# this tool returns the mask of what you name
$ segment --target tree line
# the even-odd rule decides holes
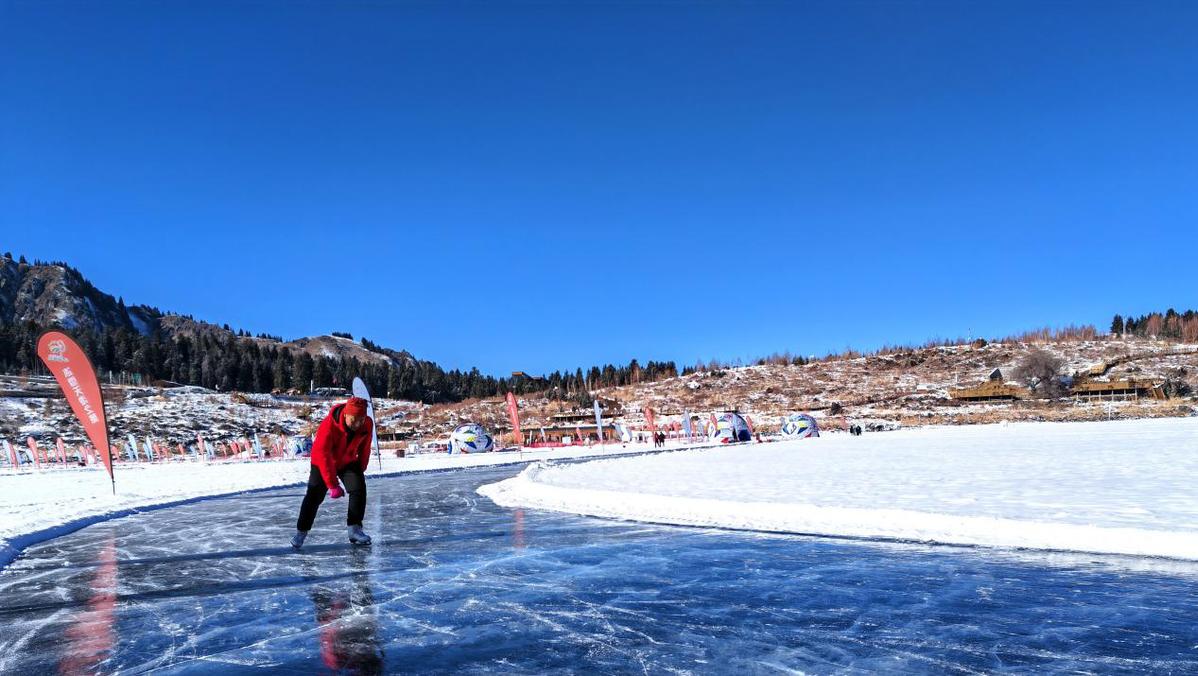
[[[146,384],[165,381],[217,390],[257,393],[308,393],[312,388],[331,387],[348,388],[355,376],[362,378],[372,393],[389,398],[436,403],[449,403],[510,393],[543,395],[588,405],[593,389],[649,382],[678,375],[674,362],[649,362],[642,366],[635,359],[623,366],[607,365],[569,371],[556,371],[542,378],[519,377],[499,378],[482,374],[476,369],[447,371],[433,362],[383,348],[363,337],[360,345],[387,358],[376,361],[318,356],[273,343],[274,336],[259,335],[272,341],[253,340],[248,332],[202,333],[169,337],[156,329],[147,336],[126,327],[107,327],[96,330],[70,332],[89,356],[102,379],[120,378]],[[35,350],[39,336],[49,328],[30,322],[0,324],[0,372],[11,374],[45,373]]]
[[[1124,316],[1117,314],[1113,317],[1110,334],[1183,341],[1188,343],[1198,342],[1198,311],[1190,310],[1180,313],[1171,308],[1164,313],[1156,312],[1138,316]]]

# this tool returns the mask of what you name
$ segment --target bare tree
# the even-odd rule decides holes
[[[1055,398],[1063,395],[1066,391],[1061,378],[1061,369],[1064,363],[1060,358],[1042,349],[1034,349],[1026,355],[1013,372],[1013,377],[1018,381],[1025,383],[1034,394],[1047,398]]]
[[[1162,316],[1158,313],[1153,313],[1148,318],[1146,326],[1146,329],[1149,336],[1154,339],[1161,335],[1164,323]]]
[[[1182,325],[1182,340],[1187,343],[1191,343],[1198,342],[1198,315],[1185,320]]]

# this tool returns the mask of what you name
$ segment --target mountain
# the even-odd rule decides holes
[[[544,391],[559,399],[586,401],[590,389],[658,379],[678,375],[674,362],[597,366],[537,376],[514,374],[511,379],[486,376],[475,369],[446,371],[434,362],[418,359],[407,352],[383,347],[365,338],[356,343],[350,334],[340,332],[286,341],[277,336],[257,335],[143,305],[127,306],[123,301],[99,290],[69,264],[17,261],[7,254],[0,258],[0,373],[38,373],[42,367],[36,355],[36,339],[45,329],[64,328],[73,334],[93,358],[93,364],[113,382],[145,383],[162,380],[214,389],[248,392],[306,392],[313,387],[347,387],[354,377],[361,377],[373,393],[395,399],[441,403],[492,396],[510,391],[520,394]]]
[[[0,324],[32,323],[40,327],[60,327],[69,331],[97,332],[124,329],[147,337],[157,332],[167,339],[185,337],[194,340],[200,337],[223,341],[230,337],[255,343],[261,348],[271,346],[290,349],[294,354],[307,353],[314,358],[355,359],[362,363],[383,366],[416,361],[410,353],[391,350],[371,350],[349,338],[327,335],[301,338],[287,342],[275,338],[257,337],[183,315],[165,314],[156,308],[144,305],[126,306],[123,301],[97,289],[77,270],[64,263],[20,262],[6,256],[0,258]]]
[[[0,258],[0,373],[37,373],[42,367],[36,356],[36,339],[45,330],[58,327],[72,333],[92,357],[94,365],[111,382],[141,383],[167,381],[227,391],[258,392],[306,392],[312,387],[347,388],[354,377],[362,377],[374,394],[417,401],[451,402],[470,397],[490,396],[509,387],[507,381],[482,375],[477,370],[448,372],[433,362],[417,359],[408,352],[384,348],[364,338],[357,343],[347,334],[322,335],[287,341],[275,336],[253,334],[143,305],[131,305],[96,288],[77,270],[65,263],[15,260],[8,254]]]
[[[161,313],[155,309],[146,306],[126,307],[122,301],[98,290],[76,270],[62,263],[36,264],[15,261],[9,256],[0,257],[0,323],[17,323],[32,322],[41,326],[56,325],[68,330],[95,330],[124,328],[148,335]]]

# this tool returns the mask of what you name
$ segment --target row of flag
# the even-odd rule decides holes
[[[147,436],[142,442],[130,433],[125,443],[117,442],[112,444],[114,460],[155,462],[179,458],[191,459],[252,458],[263,460],[269,457],[276,459],[297,454],[305,448],[308,438],[279,435],[268,435],[265,445],[257,433],[253,437],[209,442],[198,435],[194,444],[156,442]],[[27,437],[27,450],[4,439],[0,445],[0,463],[6,463],[14,467],[29,465],[39,468],[43,465],[90,465],[103,463],[100,453],[93,444],[80,444],[69,448],[61,437],[48,447],[40,446],[35,438]]]

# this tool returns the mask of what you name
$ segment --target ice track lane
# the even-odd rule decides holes
[[[477,486],[514,475],[518,467],[372,479],[366,528],[376,539],[370,548],[351,548],[344,540],[345,500],[325,502],[307,547],[298,554],[287,547],[302,493],[297,488],[210,500],[101,523],[30,548],[0,575],[0,673],[376,673],[786,673],[790,672],[987,673],[1198,673],[1198,567],[1188,564],[847,541],[662,527],[498,507],[473,492]]]

